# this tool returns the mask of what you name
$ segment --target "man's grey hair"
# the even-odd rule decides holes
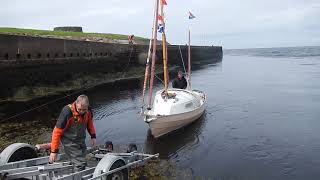
[[[87,96],[83,94],[83,95],[78,96],[77,100],[76,98],[76,103],[79,104],[79,103],[84,106],[87,106],[88,108],[89,104],[89,100]]]

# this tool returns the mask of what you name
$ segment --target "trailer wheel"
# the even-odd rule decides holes
[[[0,180],[6,180],[7,179],[7,175],[10,173],[7,172],[3,172],[5,173],[0,173]]]
[[[109,171],[112,170],[122,167],[126,165],[126,161],[120,156],[115,155],[111,154],[106,154],[99,162],[95,169],[94,174],[93,172],[93,177],[95,177],[99,176],[104,173]],[[129,172],[128,168],[126,168],[121,170],[100,178],[98,179],[105,180],[126,180],[130,179],[128,177]]]
[[[28,159],[37,158],[37,153],[34,147],[28,144],[24,143],[15,143],[10,145],[3,150],[0,155],[0,165],[3,165],[7,163],[12,162],[24,160]]]
[[[107,176],[107,180],[128,180],[128,169],[124,169],[120,171],[119,171]],[[121,160],[117,160],[117,161],[113,163],[110,169],[111,170],[124,166],[126,164]]]

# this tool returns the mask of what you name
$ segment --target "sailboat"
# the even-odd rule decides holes
[[[186,89],[168,88],[169,75],[168,70],[168,61],[166,37],[165,31],[164,12],[163,13],[165,2],[164,0],[155,0],[155,6],[152,38],[150,41],[144,81],[142,103],[141,111],[145,122],[149,125],[152,135],[157,138],[179,129],[191,123],[200,118],[200,117],[204,112],[205,108],[206,96],[204,92],[197,90],[191,90],[191,58],[190,35],[190,27],[189,30],[188,61],[188,70],[187,79],[188,85]],[[156,92],[152,103],[153,86],[155,73],[155,60],[157,33],[158,26],[161,26],[162,30],[162,44],[164,72],[164,88]],[[148,106],[144,111],[144,99],[148,79],[149,81],[149,99]],[[151,52],[152,52],[151,67],[151,73],[149,78]],[[158,21],[162,21],[160,25]],[[160,9],[158,8],[160,3]]]

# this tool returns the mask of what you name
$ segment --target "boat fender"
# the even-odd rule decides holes
[[[12,162],[24,160],[28,159],[37,158],[38,155],[37,154],[35,147],[25,143],[15,143],[10,145],[3,150],[0,155],[0,165],[3,165],[7,163]]]

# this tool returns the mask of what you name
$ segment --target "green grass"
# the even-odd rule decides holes
[[[32,36],[39,35],[43,36],[47,35],[61,37],[71,36],[72,37],[97,37],[114,39],[123,40],[127,40],[128,36],[126,35],[121,34],[99,33],[88,33],[76,32],[56,31],[45,30],[27,29],[14,28],[4,27],[0,27],[0,33],[6,33],[22,35],[28,35]],[[135,39],[138,40],[147,40],[146,38],[135,36]]]

